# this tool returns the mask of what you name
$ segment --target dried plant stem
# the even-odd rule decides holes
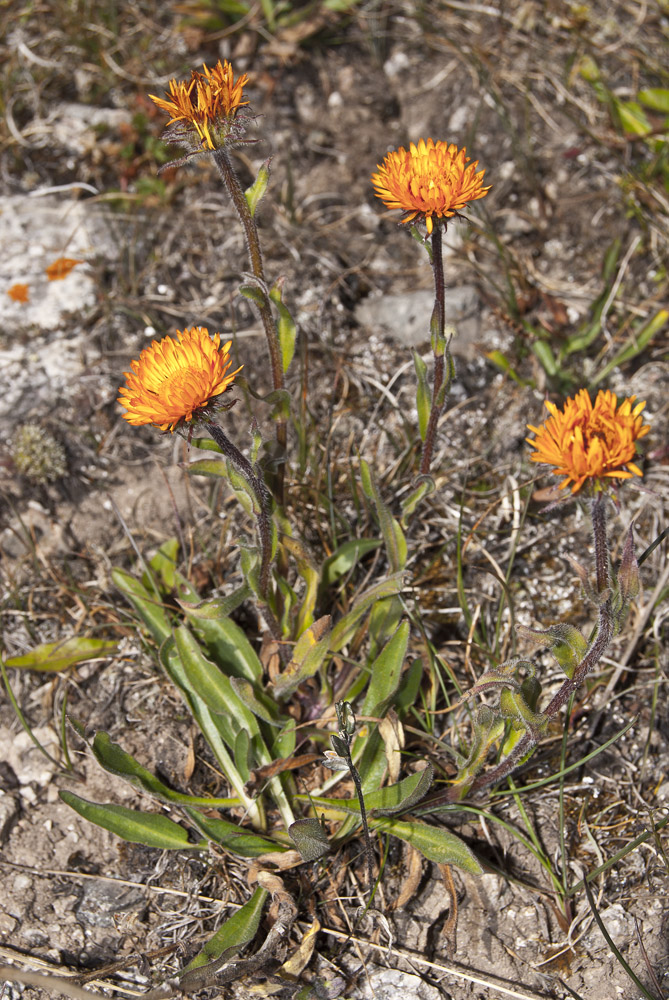
[[[255,302],[265,332],[269,353],[273,386],[274,390],[282,390],[284,386],[283,367],[279,340],[268,294],[257,226],[226,148],[221,148],[214,151],[214,160],[237,213],[244,232],[252,271],[262,293],[262,302]],[[283,506],[283,499],[287,437],[286,421],[282,419],[276,422],[276,437],[280,450],[281,459],[277,475],[277,502]]]
[[[432,319],[432,340],[434,355],[434,369],[432,403],[421,457],[420,474],[425,475],[429,474],[439,418],[443,410],[444,402],[439,400],[439,394],[444,380],[445,368],[445,360],[443,351],[437,352],[437,345],[444,340],[445,322],[445,283],[444,279],[441,224],[437,223],[432,234],[432,264],[435,287],[435,302]]]

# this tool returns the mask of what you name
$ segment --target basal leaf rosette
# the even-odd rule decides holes
[[[529,458],[533,461],[553,466],[553,474],[565,477],[559,485],[562,490],[570,484],[573,495],[588,482],[596,493],[602,488],[602,480],[611,479],[624,480],[643,474],[635,462],[637,441],[649,432],[650,426],[643,423],[642,413],[646,402],[636,403],[636,396],[627,397],[618,405],[617,397],[613,392],[600,390],[593,406],[587,390],[581,389],[573,399],[569,397],[562,410],[548,400],[544,403],[551,415],[538,427],[527,425],[536,437],[525,439],[535,450]]]
[[[178,340],[168,336],[159,342],[154,340],[149,347],[141,352],[139,359],[131,362],[131,372],[125,372],[126,384],[120,388],[118,402],[126,408],[124,419],[134,426],[151,425],[173,432],[178,425],[189,422],[232,386],[235,376],[243,366],[231,372],[230,341],[222,345],[219,332],[212,339],[205,327],[195,327],[176,332]]]
[[[465,208],[469,202],[483,198],[491,188],[482,186],[485,170],[477,171],[478,161],[471,163],[464,148],[460,149],[455,145],[429,139],[419,139],[418,145],[411,143],[408,150],[403,147],[389,153],[371,179],[377,195],[389,209],[400,209],[408,214],[401,223],[407,223],[418,217],[424,219],[428,234],[432,233],[435,219],[447,219]]]
[[[244,131],[243,120],[237,117],[239,108],[248,104],[244,98],[243,89],[249,79],[245,73],[235,80],[231,64],[227,61],[219,61],[213,68],[203,65],[204,72],[192,71],[190,82],[170,80],[169,90],[164,98],[149,94],[153,102],[170,116],[164,135],[165,141],[188,146],[192,153],[221,148],[227,141],[239,139]]]

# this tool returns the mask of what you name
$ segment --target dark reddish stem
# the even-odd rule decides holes
[[[206,427],[221,451],[248,483],[256,499],[256,520],[260,544],[261,564],[259,579],[260,598],[266,603],[269,587],[269,577],[271,562],[271,501],[269,493],[261,477],[256,474],[250,462],[229,439],[219,426],[209,420]]]
[[[439,220],[432,233],[432,264],[435,287],[435,302],[432,320],[432,340],[434,352],[434,374],[432,404],[423,448],[420,469],[421,476],[429,474],[439,418],[443,410],[444,403],[438,400],[440,390],[443,384],[445,368],[444,352],[436,349],[439,342],[443,344],[445,325],[445,289],[442,244],[442,228]]]

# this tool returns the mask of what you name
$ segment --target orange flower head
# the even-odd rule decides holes
[[[182,421],[189,422],[217,396],[229,389],[242,366],[230,374],[228,370],[232,363],[229,352],[231,341],[222,345],[219,332],[211,339],[207,328],[193,327],[177,333],[178,341],[171,337],[165,337],[161,342],[153,341],[150,346],[141,352],[139,359],[131,362],[132,372],[125,372],[126,384],[120,388],[118,400],[127,410],[123,417],[134,426],[152,424],[164,431],[175,429]]]
[[[245,73],[235,81],[232,66],[226,59],[223,63],[219,60],[213,69],[203,65],[204,73],[192,70],[190,82],[170,81],[168,94],[163,98],[149,94],[151,100],[170,117],[164,136],[168,141],[187,144],[195,150],[220,148],[227,138],[235,135],[234,122],[238,109],[249,103],[243,99],[243,89],[249,79]],[[195,142],[193,132],[198,136]]]
[[[483,187],[484,170],[475,172],[479,162],[469,163],[465,148],[459,150],[456,145],[440,141],[435,142],[430,137],[427,141],[420,139],[417,145],[411,143],[408,150],[402,147],[388,154],[371,179],[377,195],[389,209],[400,209],[409,214],[401,222],[406,223],[419,216],[425,220],[429,235],[433,231],[433,215],[439,219],[452,217],[470,202],[484,197],[491,187]]]
[[[634,462],[636,451],[635,442],[649,432],[650,426],[644,424],[641,414],[646,402],[635,403],[636,396],[626,397],[618,407],[616,395],[609,391],[599,391],[594,406],[586,389],[581,389],[574,398],[568,399],[562,411],[549,401],[544,402],[550,415],[540,427],[527,426],[536,436],[526,441],[536,449],[530,457],[532,461],[552,465],[554,474],[566,477],[560,484],[561,489],[572,483],[571,492],[576,493],[588,479],[597,488],[601,488],[601,479],[629,479],[633,475],[642,476],[642,472]]]

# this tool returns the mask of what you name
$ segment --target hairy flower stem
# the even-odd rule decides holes
[[[429,473],[436,436],[438,421],[444,406],[444,401],[438,398],[444,380],[445,364],[444,351],[437,348],[444,343],[445,319],[445,289],[442,246],[442,227],[438,221],[432,233],[432,264],[435,286],[435,302],[431,324],[434,356],[434,373],[432,402],[421,459],[420,474],[425,476]]]
[[[250,486],[256,501],[254,505],[261,553],[261,565],[259,577],[259,586],[261,599],[266,606],[269,586],[269,577],[271,561],[271,500],[270,495],[261,477],[257,476],[250,462],[227,437],[218,425],[208,420],[207,428],[213,439],[226,457]],[[270,629],[274,631],[270,621]]]
[[[600,660],[609,645],[614,633],[614,620],[611,598],[607,596],[599,606],[598,623],[595,637],[571,678],[566,679],[542,714],[548,719],[553,718]],[[597,592],[601,597],[608,590],[610,581],[608,545],[606,526],[606,496],[601,491],[592,503],[591,512],[593,527],[597,584]],[[509,754],[498,764],[478,777],[466,791],[474,792],[505,779],[538,742],[537,737],[528,730]],[[445,793],[430,801],[430,805],[459,801],[464,793],[462,787],[454,786]]]
[[[264,301],[255,303],[258,310],[265,333],[268,347],[274,390],[282,390],[284,386],[283,367],[279,340],[267,289],[257,226],[226,148],[219,148],[214,153],[214,159],[227,191],[236,210],[244,232],[252,271],[257,281]],[[282,419],[276,422],[276,437],[280,452],[280,462],[277,474],[277,502],[283,506],[284,493],[285,459],[287,440],[287,430],[286,421]]]
[[[351,738],[348,734],[340,732],[340,736],[343,740],[346,746],[346,752],[345,759],[355,786],[357,796],[360,808],[361,818],[365,842],[365,850],[367,865],[368,880],[369,892],[372,893],[374,886],[374,868],[373,863],[374,855],[370,836],[369,829],[362,785],[359,773],[353,762],[351,754],[350,745]]]

